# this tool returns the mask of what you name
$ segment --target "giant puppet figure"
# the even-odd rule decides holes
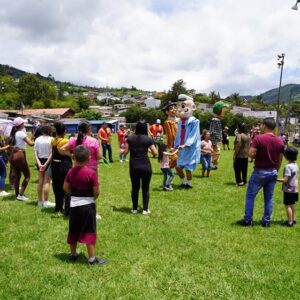
[[[173,148],[174,146],[174,142],[177,130],[176,115],[176,103],[169,101],[168,102],[162,109],[167,116],[167,120],[164,123],[164,131],[166,135],[167,139],[167,144],[168,148]]]
[[[170,149],[174,148],[174,142],[177,130],[176,108],[176,103],[169,101],[168,102],[162,109],[167,116],[167,120],[164,123],[164,131],[166,135],[167,141],[167,147]],[[172,168],[176,167],[177,163],[178,156],[177,153],[172,156],[170,156],[170,160],[169,165]]]
[[[177,170],[178,174],[182,181],[182,186],[188,189],[192,187],[192,173],[196,168],[200,160],[200,124],[199,120],[192,116],[193,112],[195,109],[195,105],[192,98],[186,95],[182,94],[177,97],[179,101],[177,105],[177,115],[180,119],[177,132],[175,139],[174,146],[180,150],[178,153]],[[185,169],[186,173],[186,179],[184,174],[183,169]]]

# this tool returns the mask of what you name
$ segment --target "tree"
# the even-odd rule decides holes
[[[76,118],[80,118],[90,120],[101,120],[103,116],[102,113],[91,110],[84,110],[76,114],[75,115]]]
[[[36,101],[41,101],[44,103],[44,107],[50,107],[52,99],[53,101],[56,97],[56,92],[54,87],[47,82],[39,79],[35,75],[31,74],[27,74],[21,77],[18,85],[18,89],[21,101],[27,106],[31,106]]]
[[[178,96],[181,94],[187,94],[188,92],[185,86],[186,84],[183,79],[180,79],[173,83],[171,90],[168,91],[166,99],[163,99],[165,100],[161,102],[161,107],[162,107],[169,101],[173,102],[177,102],[178,100]]]
[[[210,103],[213,104],[220,100],[220,94],[215,92],[216,91],[211,91],[208,96],[210,100]]]
[[[40,82],[38,78],[35,75],[31,74],[27,74],[23,76],[20,79],[18,86],[20,97],[20,98],[26,106],[27,105],[31,106],[32,105],[34,101],[39,101],[40,99]]]
[[[127,111],[122,113],[121,115],[125,117],[127,123],[134,123],[141,119],[145,119],[147,123],[151,123],[149,124],[155,123],[156,119],[161,119],[163,123],[163,121],[167,118],[166,117],[163,112],[159,109],[154,108],[150,109],[141,108],[139,105],[132,105]]]
[[[230,100],[232,104],[237,106],[241,106],[243,103],[243,98],[238,94],[240,93],[234,93],[230,95],[229,98],[229,102]]]
[[[78,98],[78,103],[80,110],[85,110],[89,108],[87,107],[89,107],[91,103],[89,99],[85,97],[81,94],[80,94]]]
[[[13,78],[10,76],[0,76],[0,94],[11,93],[17,92],[17,85]]]

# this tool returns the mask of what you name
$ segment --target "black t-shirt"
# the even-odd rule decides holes
[[[127,138],[127,142],[129,146],[130,156],[130,167],[134,169],[151,169],[151,164],[148,155],[148,149],[153,143],[152,139],[145,135],[132,135]]]

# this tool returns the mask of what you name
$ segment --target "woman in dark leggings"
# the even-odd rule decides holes
[[[63,212],[67,216],[69,215],[70,205],[70,195],[64,192],[63,187],[64,181],[66,176],[68,172],[72,167],[72,160],[70,156],[65,154],[61,151],[62,147],[67,144],[69,140],[65,138],[66,129],[64,124],[59,122],[54,124],[56,132],[56,137],[52,141],[52,160],[51,164],[52,172],[52,184],[55,197],[55,212]]]
[[[138,198],[140,186],[142,182],[143,206],[143,214],[146,215],[150,213],[148,206],[149,202],[149,187],[152,174],[152,169],[150,161],[148,157],[148,148],[155,157],[157,152],[152,140],[148,136],[148,128],[147,124],[144,120],[140,120],[142,121],[137,122],[136,127],[135,134],[127,138],[124,151],[123,149],[121,154],[126,154],[130,151],[130,175],[132,186],[132,190],[131,194],[132,200],[132,208],[131,212],[136,215],[138,207]]]
[[[10,149],[11,151],[9,160],[13,168],[15,175],[15,179],[14,183],[16,198],[17,200],[24,201],[29,200],[24,194],[26,188],[29,182],[30,178],[30,172],[29,167],[27,162],[25,148],[26,150],[26,144],[30,146],[34,146],[34,142],[29,139],[26,133],[25,129],[24,120],[19,117],[14,120],[14,125],[11,132],[9,144],[11,147]],[[24,177],[20,190],[19,186],[21,175],[22,173]]]

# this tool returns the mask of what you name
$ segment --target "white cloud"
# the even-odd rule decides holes
[[[299,58],[299,43],[296,36],[300,21],[300,13],[289,9],[295,3],[277,0],[255,0],[249,1],[221,0],[217,2],[205,0],[167,0],[163,1],[153,0],[92,0],[88,1],[80,0],[73,1],[69,0],[16,0],[12,2],[7,0],[0,0],[0,63],[7,64],[33,72],[39,72],[46,75],[50,73],[60,80],[92,85],[103,86],[107,83],[115,87],[135,85],[140,88],[151,90],[167,90],[175,80],[182,78],[187,82],[187,86],[203,92],[218,91],[224,96],[234,92],[245,94],[255,94],[278,85],[278,71],[276,67],[276,55],[282,52],[286,53],[286,67],[289,71],[283,82],[299,82],[300,74],[296,70]]]

